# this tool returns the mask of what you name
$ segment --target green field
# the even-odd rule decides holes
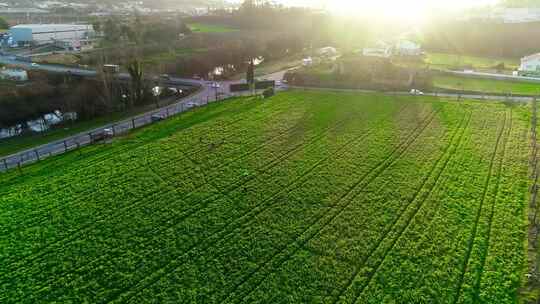
[[[142,63],[148,66],[149,68],[153,66],[154,67],[159,66],[167,63],[174,62],[180,58],[187,58],[192,55],[200,53],[204,53],[209,50],[205,48],[199,48],[195,49],[191,48],[181,48],[179,49],[173,49],[167,52],[159,53],[146,56],[142,59]]]
[[[436,88],[455,90],[459,90],[472,91],[480,93],[516,94],[525,95],[533,95],[538,96],[540,93],[540,83],[520,82],[497,80],[462,77],[449,75],[440,75],[433,78],[433,86]]]
[[[504,63],[506,69],[510,69],[513,70],[517,69],[520,65],[519,59],[507,58],[496,58],[482,57],[463,55],[440,53],[429,52],[426,57],[425,62],[431,65],[437,66],[458,67],[466,66],[470,66],[476,69],[490,69],[496,66],[501,63]]]
[[[528,106],[497,103],[450,102],[433,98],[344,93],[290,91],[267,100],[244,98],[211,105],[138,131],[111,144],[94,146],[0,175],[0,303],[432,303],[517,303],[519,288],[525,279],[527,254],[528,170],[530,114]]]
[[[238,31],[238,30],[228,26],[224,25],[209,24],[201,23],[191,23],[187,25],[193,32],[210,33],[222,33],[233,32]]]

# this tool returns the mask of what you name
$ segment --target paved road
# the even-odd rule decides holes
[[[173,104],[135,116],[127,118],[119,122],[107,124],[100,127],[77,134],[49,143],[23,151],[16,153],[0,159],[0,172],[21,165],[37,161],[50,156],[64,153],[67,151],[78,148],[85,145],[91,144],[96,135],[102,133],[105,128],[117,135],[125,133],[132,129],[137,128],[152,123],[154,119],[165,118],[185,111],[191,108],[205,105],[211,102],[232,96],[229,90],[229,84],[236,83],[240,81],[227,81],[218,83],[201,80],[178,78],[171,78],[166,80],[160,80],[161,84],[179,87],[198,87],[199,89],[196,93],[184,98],[176,100]],[[18,65],[31,70],[41,70],[58,73],[69,73],[86,77],[95,77],[97,72],[92,70],[45,64],[33,65],[31,63],[18,60],[14,60],[6,56],[0,56],[0,63]],[[265,79],[281,80],[285,71],[264,76]],[[124,80],[129,80],[130,76],[127,74],[119,74],[117,79]]]
[[[23,61],[11,58],[14,56],[0,56],[0,63],[10,65],[17,65],[29,70],[42,70],[51,72],[62,73],[72,73],[73,75],[77,75],[90,77],[97,76],[97,71],[93,70],[78,68],[67,67],[59,65],[45,64],[34,65],[30,62]]]

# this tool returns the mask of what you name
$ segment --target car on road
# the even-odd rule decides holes
[[[90,133],[90,138],[92,143],[101,141],[114,137],[114,130],[111,128],[105,128],[105,129]]]
[[[34,62],[30,64],[32,65],[30,66],[34,67],[38,67],[41,66],[37,63]]]
[[[411,89],[410,94],[410,95],[417,96],[423,96],[424,94],[423,92],[417,89]]]
[[[160,113],[156,113],[151,116],[151,121],[153,122],[157,122],[161,121],[165,119],[165,116],[164,115]]]
[[[159,75],[159,78],[163,80],[171,80],[171,79],[170,75],[166,74],[163,74]]]

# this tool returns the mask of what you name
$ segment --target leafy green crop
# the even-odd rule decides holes
[[[0,303],[105,303],[189,302],[194,303],[419,303],[452,302],[515,303],[524,274],[528,180],[528,108],[495,103],[451,102],[432,98],[367,94],[291,91],[265,100],[241,98],[207,106],[143,129],[107,145],[90,147],[17,170],[0,176]]]

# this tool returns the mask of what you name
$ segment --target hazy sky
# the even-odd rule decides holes
[[[498,0],[279,0],[277,1],[288,5],[301,6],[312,6],[327,9],[336,13],[352,14],[363,13],[367,12],[381,14],[388,16],[394,16],[406,19],[415,19],[425,17],[426,11],[432,8],[440,8],[452,10],[481,5],[491,4],[495,4]]]

